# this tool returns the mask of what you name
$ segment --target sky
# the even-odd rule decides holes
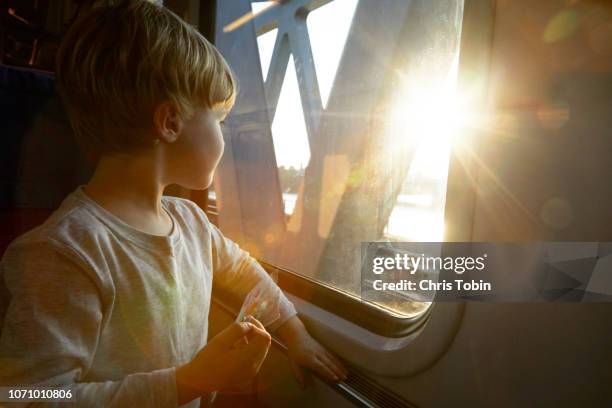
[[[313,55],[323,106],[326,106],[357,4],[357,0],[335,0],[313,11],[308,15],[307,22]],[[272,132],[278,166],[301,168],[306,167],[310,156],[305,123],[300,98],[296,71],[292,56],[289,62],[280,96],[276,114],[272,126]],[[266,78],[277,34],[276,29],[257,37],[263,78]],[[272,2],[252,3],[252,8],[254,13],[271,6]]]

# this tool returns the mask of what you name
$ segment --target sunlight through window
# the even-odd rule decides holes
[[[468,113],[464,111],[456,93],[458,58],[457,52],[448,71],[432,71],[426,68],[405,76],[405,83],[395,102],[390,122],[392,138],[397,143],[409,143],[416,147],[415,153],[385,230],[386,237],[390,239],[429,242],[444,241],[444,212],[448,171],[451,147],[460,138],[462,130],[469,119]]]

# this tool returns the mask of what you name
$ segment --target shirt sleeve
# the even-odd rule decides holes
[[[277,289],[276,283],[255,259],[250,256],[248,252],[244,251],[233,241],[225,237],[215,225],[206,220],[211,234],[211,238],[213,265],[214,283],[235,294],[243,299],[255,285],[261,282],[273,289]],[[273,293],[278,296],[279,316],[267,327],[271,331],[275,330],[297,313],[293,305],[284,295],[281,290],[271,290],[267,293]]]
[[[154,407],[177,407],[177,399],[174,367],[145,373],[134,373],[116,381],[98,382],[83,382],[92,363],[103,324],[103,303],[99,285],[86,267],[70,249],[52,241],[13,244],[7,250],[0,264],[0,277],[4,293],[8,294],[9,300],[0,310],[2,325],[0,335],[0,385],[43,385],[48,386],[71,385],[76,398],[75,405],[81,407],[149,406]],[[51,403],[43,406],[55,406]]]

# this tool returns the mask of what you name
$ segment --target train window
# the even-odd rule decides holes
[[[446,187],[450,152],[463,121],[455,94],[463,4],[438,1],[426,2],[412,8],[405,2],[389,1],[381,8],[370,2],[351,0],[316,1],[290,0],[283,2],[252,2],[250,10],[244,10],[254,18],[235,31],[233,21],[223,19],[224,14],[243,22],[242,14],[220,2],[223,32],[217,31],[219,48],[234,67],[240,63],[239,80],[242,85],[263,81],[263,94],[243,92],[243,98],[253,98],[240,106],[261,106],[256,97],[265,101],[269,139],[258,133],[259,149],[268,142],[274,153],[279,188],[254,188],[240,195],[242,211],[233,215],[241,217],[246,246],[262,261],[359,298],[361,284],[360,253],[362,242],[383,240],[437,242],[443,240]],[[226,137],[232,140],[233,161],[238,182],[232,188],[248,190],[242,179],[252,178],[254,153],[244,156],[254,148],[253,124],[243,124],[240,119],[248,116],[241,112],[230,119]],[[397,302],[375,305],[388,311],[389,315],[412,318],[424,312],[428,305],[399,298]],[[227,27],[231,27],[234,42],[240,38],[257,48],[257,64],[246,60],[247,50],[238,51],[228,45]],[[260,175],[273,177],[263,149],[257,156],[261,160]],[[282,219],[273,211],[275,199],[281,202]],[[253,225],[263,226],[264,232],[248,232]],[[262,70],[255,75],[248,65]]]

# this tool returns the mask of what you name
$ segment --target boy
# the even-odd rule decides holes
[[[3,256],[0,272],[0,291],[9,301],[0,311],[0,385],[49,384],[73,384],[78,406],[198,406],[199,397],[215,390],[230,391],[254,378],[269,348],[270,336],[255,318],[232,325],[206,344],[212,282],[244,296],[256,283],[275,284],[257,263],[219,232],[196,205],[187,200],[161,196],[165,186],[175,183],[190,189],[207,189],[224,148],[219,121],[231,107],[235,96],[235,82],[222,56],[198,32],[165,8],[143,1],[120,1],[113,6],[95,8],[76,22],[66,36],[58,53],[57,86],[80,144],[99,158],[95,173],[87,185],[79,187],[44,224],[14,241]],[[298,365],[309,367],[331,381],[342,379],[347,374],[341,363],[308,335],[290,302],[278,291],[280,315],[271,327],[288,346],[291,362],[298,379],[302,381]]]

